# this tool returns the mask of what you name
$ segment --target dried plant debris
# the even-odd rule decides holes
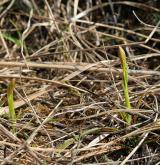
[[[79,164],[118,164],[139,165],[144,164],[151,165],[160,163],[160,120],[159,116],[160,100],[160,13],[160,4],[158,0],[135,1],[97,0],[90,0],[86,1],[78,0],[69,0],[65,1],[57,0],[43,0],[37,1],[31,0],[4,0],[0,2],[0,164]]]

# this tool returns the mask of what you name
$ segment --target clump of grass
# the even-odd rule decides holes
[[[122,78],[123,77],[122,81],[123,91],[124,91],[125,103],[126,108],[131,109],[131,106],[129,97],[128,82],[128,67],[126,59],[126,55],[125,52],[122,47],[119,46],[119,51],[118,53],[121,61],[122,71],[123,69],[123,74]],[[125,112],[122,112],[121,115],[122,119],[128,123],[129,124],[131,124],[132,119],[131,115]]]
[[[13,79],[9,84],[7,90],[7,97],[9,109],[9,117],[13,125],[13,132],[16,132],[16,115],[14,107],[14,102],[13,93],[15,86],[15,79]]]

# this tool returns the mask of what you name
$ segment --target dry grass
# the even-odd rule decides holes
[[[42,0],[38,1],[30,0],[24,0],[20,1],[12,0],[3,0],[0,4],[0,160],[1,164],[104,164],[155,164],[160,162],[160,121],[159,117],[160,91],[160,50],[158,49],[160,44],[160,30],[159,26],[160,22],[160,13],[158,1],[122,1],[108,0],[107,2],[103,0],[80,1],[76,0],[65,1],[55,0]],[[118,47],[122,46],[127,55],[128,73],[128,87],[129,97],[132,109],[127,109],[124,105],[125,99],[122,84],[122,73],[121,64],[118,54]],[[16,114],[16,127],[15,132],[12,131],[13,125],[9,117],[9,109],[7,101],[7,87],[14,78],[17,82],[14,91],[14,106]],[[122,113],[130,114],[133,120],[131,124],[126,123],[121,116]]]

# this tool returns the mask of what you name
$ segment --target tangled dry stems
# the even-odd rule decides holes
[[[0,55],[1,59],[0,64],[0,94],[1,100],[0,117],[0,158],[1,164],[13,163],[22,164],[74,164],[78,163],[113,164],[117,163],[120,164],[142,164],[147,161],[149,165],[160,161],[158,155],[160,154],[159,139],[159,130],[160,126],[159,115],[160,86],[159,57],[159,27],[155,25],[159,22],[153,19],[149,23],[141,19],[147,11],[149,18],[153,15],[158,17],[160,13],[157,4],[147,2],[143,3],[135,1],[109,1],[106,3],[102,1],[87,1],[84,3],[76,0],[63,2],[50,0],[34,1],[25,0],[21,1],[2,1],[0,11],[1,25],[0,34]],[[124,105],[124,98],[122,84],[122,71],[120,67],[120,61],[117,55],[117,46],[122,46],[128,56],[127,60],[129,67],[129,93],[133,110],[127,109]],[[16,131],[15,135],[11,132],[12,124],[8,117],[8,106],[6,100],[6,95],[7,85],[14,77],[16,80],[16,87],[14,91],[15,105],[17,118]],[[120,112],[127,112],[131,114],[133,119],[132,124],[128,125],[120,116]],[[132,10],[135,11],[137,18],[132,14]]]

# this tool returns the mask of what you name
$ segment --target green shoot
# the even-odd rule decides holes
[[[121,64],[123,72],[122,86],[123,86],[125,101],[125,106],[129,109],[131,109],[131,106],[129,97],[128,82],[128,68],[126,59],[126,55],[122,47],[119,46],[119,57],[121,61]],[[128,123],[128,124],[132,124],[131,123],[132,118],[130,114],[123,112],[121,114],[122,119]]]
[[[71,138],[66,140],[61,144],[60,144],[55,148],[59,150],[58,154],[59,152],[59,155],[62,151],[63,153],[63,149],[64,150],[74,143],[75,141],[75,139],[73,138]]]
[[[26,53],[27,53],[28,49],[27,51],[27,45],[26,47],[25,41],[20,40],[22,39],[22,35],[17,26],[11,19],[10,21],[14,27],[15,27],[17,31],[16,31],[18,35],[19,38],[18,41],[20,45],[16,45],[19,46],[23,47],[21,46],[23,46]]]
[[[6,32],[7,33],[3,33],[3,37],[7,40],[13,42],[15,44],[20,47],[22,44],[21,40],[14,37],[10,34]]]
[[[5,39],[15,44],[16,45],[18,46],[16,47],[21,47],[22,45],[27,53],[27,48],[25,43],[23,40],[23,43],[21,39],[22,37],[22,36],[19,30],[18,29],[17,25],[11,20],[12,21],[10,21],[12,25],[16,28],[17,31],[16,32],[18,36],[18,38],[13,36],[14,35],[9,34],[11,33],[6,32],[2,34]]]
[[[16,130],[16,125],[15,127],[16,123],[16,115],[14,107],[14,106],[13,91],[15,87],[15,80],[13,79],[9,84],[7,90],[7,97],[9,109],[9,117],[11,121],[13,124],[13,132],[17,131]]]

